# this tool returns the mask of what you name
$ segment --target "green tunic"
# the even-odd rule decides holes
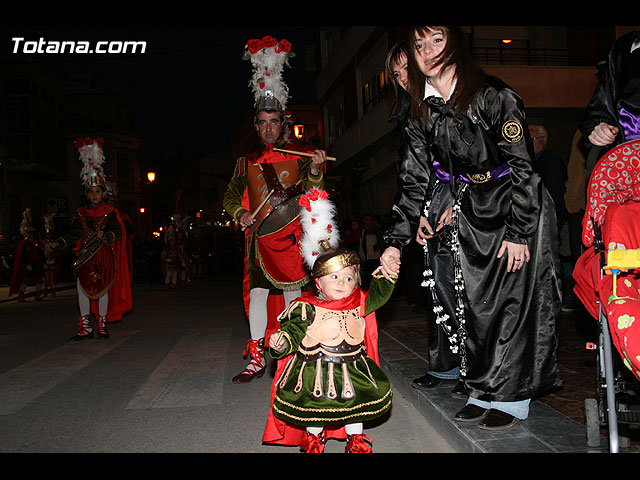
[[[365,303],[363,316],[360,307],[342,310],[327,310],[302,300],[293,303],[280,315],[281,327],[286,344],[282,351],[269,350],[272,357],[280,359],[293,354],[276,380],[273,407],[274,416],[289,423],[307,426],[341,425],[374,419],[388,412],[391,407],[392,395],[389,379],[374,360],[368,356],[365,346],[365,316],[380,308],[390,297],[395,284],[380,276],[374,277]]]

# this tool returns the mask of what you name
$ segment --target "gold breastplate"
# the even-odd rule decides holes
[[[360,316],[358,308],[349,310],[339,311],[330,310],[316,306],[313,323],[307,328],[306,335],[299,346],[298,355],[306,361],[310,361],[320,358],[331,363],[339,363],[352,362],[364,355],[364,344],[365,320]]]

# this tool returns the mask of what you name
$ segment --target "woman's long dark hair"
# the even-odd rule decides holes
[[[443,32],[446,42],[437,62],[444,69],[450,66],[455,67],[456,87],[449,102],[453,105],[456,112],[465,112],[484,82],[485,73],[471,58],[468,40],[460,28],[456,26],[414,26],[409,29],[409,90],[411,94],[411,115],[415,118],[424,118],[427,111],[423,102],[425,77],[416,64],[415,51],[415,39],[417,35],[422,36],[435,30]]]
[[[394,65],[398,64],[403,56],[406,56],[407,62],[409,61],[409,49],[407,41],[402,41],[395,44],[388,52],[385,64],[386,69],[394,90],[394,102],[391,113],[391,117],[395,117],[397,115],[401,96],[406,95],[405,90],[399,85],[397,80],[393,76]]]

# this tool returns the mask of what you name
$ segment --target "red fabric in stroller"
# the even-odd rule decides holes
[[[587,197],[588,204],[583,222],[583,242],[588,248],[576,263],[573,274],[576,283],[574,291],[592,317],[598,318],[598,298],[601,299],[603,313],[608,322],[612,340],[627,367],[640,379],[640,269],[619,274],[616,284],[618,299],[612,299],[614,276],[609,274],[602,274],[599,254],[595,253],[593,219],[601,229],[605,255],[611,250],[623,248],[628,250],[640,248],[640,140],[624,143],[610,150],[599,161],[591,174]]]

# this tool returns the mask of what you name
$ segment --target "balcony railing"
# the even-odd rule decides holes
[[[472,56],[477,63],[483,65],[517,65],[540,66],[596,66],[596,60],[595,56],[592,52],[548,48],[536,49],[525,47],[515,47],[511,46],[501,47],[479,47],[477,46],[472,48]]]

